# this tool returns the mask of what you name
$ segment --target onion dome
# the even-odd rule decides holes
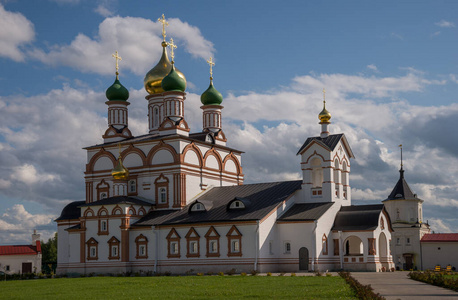
[[[162,43],[163,50],[161,58],[155,67],[154,67],[145,75],[144,82],[144,86],[146,91],[150,94],[162,93],[164,91],[161,85],[162,81],[171,71],[172,65],[168,58],[166,48],[168,43],[164,41]],[[175,71],[182,79],[186,81],[185,77],[183,73],[176,68]]]
[[[117,164],[111,173],[114,179],[119,180],[127,180],[129,173],[128,169],[123,166],[121,156],[119,156],[118,159]]]
[[[120,82],[117,75],[115,82],[106,90],[106,96],[108,100],[113,101],[124,101],[128,100],[129,96],[129,92],[128,91]]]
[[[205,92],[201,95],[201,103],[204,105],[219,105],[223,102],[223,97],[221,93],[217,90],[216,89],[213,84],[213,83],[212,79],[209,86]]]
[[[172,66],[171,70],[167,76],[162,80],[162,84],[161,85],[163,90],[166,91],[177,91],[184,92],[186,88],[186,80],[184,76],[180,76],[176,70],[174,64],[172,64]]]
[[[320,123],[329,123],[329,121],[331,118],[331,114],[327,109],[326,111],[325,102],[324,100],[324,105],[323,109],[318,116]]]

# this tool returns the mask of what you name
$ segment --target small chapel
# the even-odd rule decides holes
[[[230,147],[230,136],[225,136],[223,124],[223,97],[214,86],[212,57],[207,61],[210,66],[210,80],[208,88],[201,94],[202,127],[192,131],[185,118],[186,77],[176,66],[173,38],[166,42],[166,21],[163,15],[158,21],[163,25],[162,55],[159,61],[145,76],[144,81],[148,128],[143,135],[133,136],[128,125],[129,92],[120,82],[118,64],[119,56],[116,51],[116,79],[106,91],[108,118],[108,125],[100,144],[86,147],[87,162],[84,174],[86,199],[68,204],[56,220],[58,227],[58,274],[67,274],[145,272],[180,274],[190,272],[224,272],[231,270],[238,272],[289,272],[338,270],[363,271],[378,271],[391,270],[395,267],[390,249],[393,230],[390,216],[383,203],[372,205],[352,205],[350,182],[351,161],[355,157],[344,133],[331,133],[331,115],[323,100],[323,109],[318,116],[317,136],[307,138],[298,151],[303,180],[245,184],[241,159],[243,151]]]

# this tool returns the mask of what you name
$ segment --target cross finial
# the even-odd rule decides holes
[[[212,68],[215,64],[212,57],[210,57],[208,61],[207,59],[207,63],[209,64],[210,68],[210,80],[212,80],[213,79],[212,74],[213,74],[212,69]]]
[[[403,168],[403,163],[402,148],[402,144],[400,144],[399,147],[400,147],[401,155],[401,171]]]
[[[323,89],[323,99],[324,105],[326,103],[325,99],[326,93],[326,91],[324,87]]]
[[[122,144],[118,143],[118,147],[119,157],[117,158],[121,158],[121,145]]]
[[[115,51],[115,54],[112,54],[112,57],[115,58],[116,62],[116,77],[118,80],[119,71],[119,67],[118,62],[122,60],[122,58],[118,55],[118,51]]]
[[[173,38],[171,38],[169,44],[168,42],[168,46],[169,46],[171,50],[171,54],[172,64],[174,63],[174,49],[178,48],[177,47],[173,42]]]
[[[165,27],[169,25],[169,24],[170,23],[166,22],[164,14],[163,13],[161,18],[158,18],[158,23],[159,21],[162,25],[162,32],[163,40],[164,42],[166,41],[165,37],[166,39],[166,34]]]

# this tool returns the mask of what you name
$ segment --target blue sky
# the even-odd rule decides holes
[[[131,129],[135,135],[146,133],[146,106],[143,75],[156,64],[161,51],[159,18],[163,13],[169,21],[167,40],[172,36],[177,44],[176,64],[188,79],[186,117],[193,131],[199,131],[200,122],[199,95],[208,87],[208,56],[214,56],[216,63],[214,70],[215,86],[224,96],[223,122],[229,145],[244,151],[243,161],[246,183],[300,178],[299,160],[294,154],[306,137],[319,134],[317,115],[321,109],[322,87],[327,89],[328,108],[333,115],[331,132],[345,132],[357,157],[352,166],[351,182],[355,203],[378,202],[386,198],[398,178],[399,156],[397,145],[404,144],[406,177],[412,188],[425,202],[424,214],[437,232],[458,231],[458,155],[457,151],[458,83],[458,3],[450,1],[164,1],[66,0],[16,1],[0,1],[0,169],[0,244],[27,242],[32,228],[38,228],[46,238],[56,229],[52,221],[66,203],[84,198],[83,172],[86,157],[82,147],[102,142],[101,136],[106,128],[106,110],[104,91],[114,80],[114,62],[110,55],[117,49],[123,58],[120,63],[122,83],[131,91],[129,111]]]

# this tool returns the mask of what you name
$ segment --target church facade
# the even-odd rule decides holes
[[[149,133],[133,137],[128,127],[128,92],[119,81],[117,63],[116,80],[107,90],[108,127],[103,136],[103,143],[87,147],[87,161],[85,174],[86,200],[69,203],[56,221],[58,226],[58,273],[101,273],[142,272],[172,273],[236,271],[285,272],[339,270],[391,270],[394,266],[390,250],[393,229],[389,215],[383,204],[355,206],[351,204],[350,169],[354,155],[344,134],[329,134],[331,114],[324,107],[319,116],[321,131],[319,136],[307,138],[297,154],[301,157],[302,180],[251,184],[243,184],[244,178],[241,160],[242,151],[230,147],[222,125],[223,98],[213,85],[212,70],[213,63],[210,58],[210,86],[201,96],[203,127],[193,134],[185,119],[186,81],[184,74],[174,66],[174,44],[165,40],[165,21],[162,17],[163,29],[162,56],[158,64],[146,74],[144,82],[146,93]],[[170,46],[172,62],[167,57]]]

